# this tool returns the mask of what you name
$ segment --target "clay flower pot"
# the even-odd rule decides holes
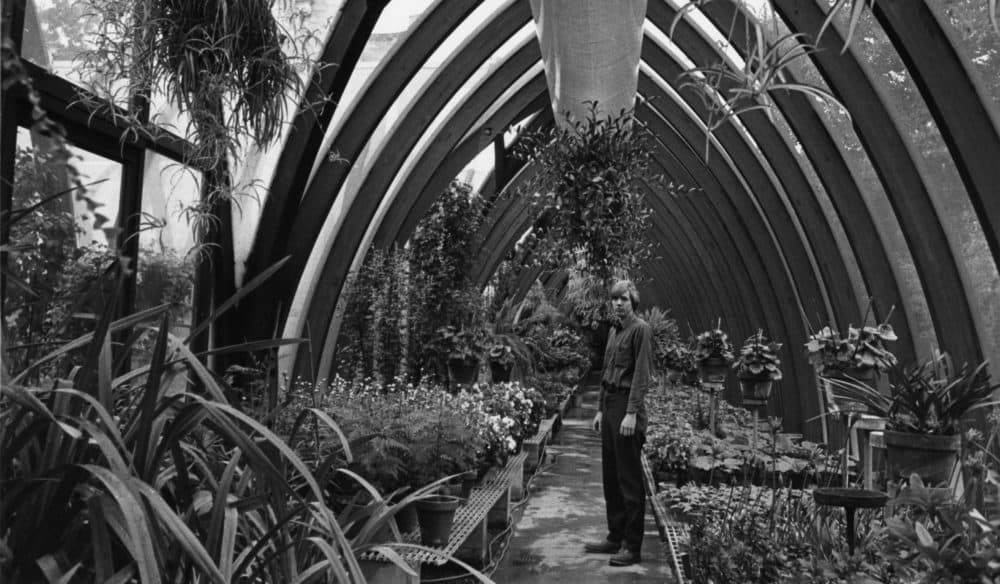
[[[416,501],[418,520],[421,532],[421,544],[432,547],[444,547],[448,542],[455,513],[460,503],[460,498],[442,495],[435,495]]]

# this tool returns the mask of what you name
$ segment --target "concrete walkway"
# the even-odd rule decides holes
[[[642,564],[628,567],[610,567],[607,555],[584,554],[584,542],[603,538],[606,533],[600,462],[600,438],[590,427],[596,409],[597,393],[589,392],[585,397],[583,407],[570,410],[554,442],[548,446],[546,463],[530,482],[530,499],[515,513],[513,533],[503,558],[492,576],[498,584],[569,583],[576,584],[599,583],[651,583],[661,584],[675,581],[648,504]]]

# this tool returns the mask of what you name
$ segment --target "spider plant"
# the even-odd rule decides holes
[[[710,139],[713,132],[734,117],[757,110],[763,110],[773,122],[775,106],[770,92],[778,91],[798,92],[839,107],[843,112],[848,110],[830,93],[821,87],[790,81],[788,68],[801,59],[807,59],[818,50],[814,44],[807,42],[810,37],[804,33],[788,33],[774,40],[769,39],[761,25],[754,23],[755,39],[741,69],[734,69],[722,63],[693,68],[685,71],[679,76],[680,88],[692,88],[702,101],[709,113],[705,146],[705,159],[709,156]]]

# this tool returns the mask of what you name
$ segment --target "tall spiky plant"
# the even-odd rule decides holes
[[[351,449],[333,419],[320,409],[306,408],[300,413],[286,441],[261,422],[226,401],[226,389],[190,349],[190,339],[209,323],[199,324],[185,340],[169,333],[169,304],[113,320],[114,302],[96,317],[96,330],[63,345],[0,386],[0,580],[12,582],[242,582],[284,583],[311,580],[362,584],[366,580],[355,556],[375,550],[405,570],[411,570],[399,554],[401,544],[376,544],[371,536],[391,521],[401,506],[432,492],[437,483],[394,502],[355,475],[372,500],[363,515],[350,518],[362,528],[354,538],[346,537],[338,516],[327,502],[323,486],[335,474],[353,474],[334,463],[352,459]],[[147,364],[115,376],[111,337],[129,329],[152,330],[156,339]],[[74,351],[83,353],[83,364],[73,377],[49,387],[22,386],[32,370]],[[334,454],[306,460],[294,446],[309,417],[339,446],[326,448]],[[282,266],[280,261],[219,307],[212,317],[222,314]],[[264,350],[301,340],[277,339],[215,349],[214,353]],[[201,391],[191,392],[188,380],[197,380]],[[481,581],[488,582],[479,572],[470,572]],[[125,280],[119,269],[118,286]]]

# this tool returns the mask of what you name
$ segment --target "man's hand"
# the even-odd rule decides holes
[[[631,436],[635,434],[636,420],[636,413],[626,413],[622,421],[620,428],[620,434],[623,436]]]
[[[593,427],[594,431],[599,433],[601,432],[602,414],[601,412],[597,412],[593,420]]]

